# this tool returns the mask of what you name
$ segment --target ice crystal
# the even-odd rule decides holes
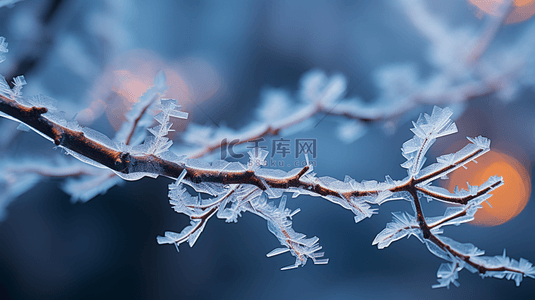
[[[414,127],[410,130],[416,135],[413,138],[403,144],[402,154],[408,160],[401,166],[408,169],[409,176],[415,176],[421,169],[425,161],[425,155],[437,138],[457,132],[457,127],[450,118],[453,113],[449,108],[442,109],[436,106],[435,105],[431,115],[425,114],[421,114],[417,121],[412,123]]]
[[[161,99],[161,103],[159,107],[162,111],[155,116],[154,118],[160,125],[150,128],[148,128],[149,132],[155,137],[151,138],[148,138],[145,142],[149,147],[146,154],[153,154],[158,156],[167,151],[171,146],[173,142],[165,136],[170,132],[174,130],[171,129],[172,123],[169,122],[171,117],[179,118],[183,119],[187,119],[188,114],[184,112],[178,110],[180,107],[175,99]]]
[[[0,37],[0,63],[2,63],[6,58],[4,54],[8,52],[8,43],[4,40],[6,40],[5,37],[1,36]]]

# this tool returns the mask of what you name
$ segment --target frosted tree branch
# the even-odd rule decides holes
[[[341,75],[335,74],[330,77],[320,71],[312,71],[303,76],[299,93],[293,97],[280,91],[266,93],[263,106],[259,108],[259,122],[255,123],[253,129],[235,131],[226,129],[214,131],[204,127],[206,134],[202,139],[185,137],[185,141],[191,145],[197,145],[192,149],[179,149],[191,158],[200,158],[228,145],[239,145],[262,137],[284,133],[311,127],[318,116],[335,116],[345,118],[339,130],[342,139],[351,142],[362,136],[367,124],[394,122],[402,116],[422,105],[445,105],[465,102],[477,98],[494,95],[500,98],[511,98],[519,87],[512,83],[516,81],[525,81],[522,74],[532,65],[532,61],[526,57],[532,54],[528,49],[531,42],[527,40],[531,30],[526,30],[525,36],[519,38],[515,45],[522,50],[514,55],[519,58],[510,64],[497,66],[494,61],[503,60],[514,52],[510,49],[504,49],[492,60],[482,60],[481,57],[491,43],[495,34],[511,9],[511,1],[503,2],[498,16],[489,18],[488,25],[479,33],[464,28],[454,29],[428,11],[423,1],[410,1],[400,0],[401,6],[407,14],[409,19],[422,34],[431,41],[428,61],[438,69],[428,79],[420,79],[416,68],[410,64],[382,68],[374,71],[379,91],[379,97],[367,103],[358,98],[345,98],[347,91],[346,81]],[[198,127],[192,127],[192,132],[199,131]],[[295,111],[290,116],[286,111]]]
[[[457,285],[458,272],[464,268],[484,276],[514,279],[517,286],[524,277],[535,277],[535,268],[526,260],[515,261],[505,256],[483,257],[483,252],[470,244],[461,244],[443,236],[443,227],[469,222],[493,190],[504,184],[502,177],[494,176],[481,186],[468,186],[468,190],[456,190],[452,193],[430,184],[489,151],[490,141],[484,137],[469,138],[470,143],[460,151],[437,158],[437,162],[425,167],[426,155],[437,138],[457,132],[450,109],[434,107],[431,115],[423,114],[413,124],[414,137],[402,145],[402,153],[406,160],[402,165],[409,172],[406,178],[394,181],[388,174],[383,182],[371,181],[358,182],[348,176],[342,181],[329,177],[317,177],[311,164],[288,171],[264,168],[267,151],[250,151],[248,166],[237,162],[215,161],[209,163],[196,159],[207,156],[221,147],[240,144],[266,136],[301,130],[320,114],[348,118],[342,129],[347,140],[354,140],[363,124],[390,121],[404,115],[421,104],[459,103],[485,95],[501,93],[508,88],[503,82],[519,76],[522,62],[481,77],[469,64],[478,63],[481,69],[493,65],[481,58],[506,15],[508,8],[483,31],[467,60],[456,61],[466,41],[475,39],[469,33],[459,35],[425,9],[421,1],[401,1],[410,20],[431,42],[431,60],[438,70],[428,81],[421,81],[414,67],[398,66],[377,71],[380,97],[370,105],[361,100],[344,98],[347,92],[345,77],[336,74],[330,77],[319,71],[312,71],[303,77],[297,103],[279,92],[268,96],[259,110],[260,121],[243,130],[215,132],[206,129],[207,136],[198,136],[205,128],[190,126],[183,137],[186,145],[197,145],[191,151],[171,150],[173,142],[166,136],[171,130],[171,118],[186,118],[187,114],[178,110],[175,100],[163,98],[167,87],[162,72],[156,76],[154,83],[127,115],[126,121],[113,139],[65,118],[50,98],[43,96],[24,97],[21,90],[26,83],[23,76],[13,78],[13,89],[4,80],[0,80],[0,115],[20,123],[19,130],[31,129],[83,163],[100,168],[95,172],[82,169],[27,168],[33,175],[54,177],[77,176],[82,178],[68,181],[64,188],[75,199],[87,200],[117,183],[119,178],[126,180],[163,176],[177,180],[169,188],[170,204],[175,211],[187,215],[191,224],[178,233],[168,231],[157,238],[157,243],[179,245],[186,242],[193,247],[211,217],[215,216],[228,222],[236,222],[243,212],[250,212],[266,220],[270,231],[283,246],[268,253],[268,257],[288,252],[295,257],[295,263],[281,269],[285,270],[303,266],[309,258],[316,264],[327,264],[316,237],[308,238],[292,229],[293,218],[299,211],[286,208],[286,192],[293,193],[292,198],[304,194],[323,198],[353,212],[356,223],[376,214],[380,205],[393,200],[408,200],[414,208],[414,214],[403,212],[394,213],[394,219],[376,237],[372,243],[381,249],[406,236],[415,236],[435,255],[449,262],[441,265],[437,274],[440,283],[434,287],[449,287],[450,282]],[[420,202],[423,197],[457,205],[438,217],[425,217]],[[0,52],[7,53],[7,43],[0,37]],[[25,181],[30,184],[36,180],[32,177]],[[158,125],[149,129],[155,119]]]
[[[489,150],[490,142],[484,137],[469,138],[471,143],[456,153],[438,157],[436,163],[424,168],[425,155],[434,142],[436,138],[456,132],[455,124],[451,121],[452,110],[435,107],[431,115],[421,115],[412,130],[415,136],[403,145],[402,151],[407,161],[401,165],[408,169],[408,177],[398,181],[387,176],[385,182],[367,181],[359,183],[347,176],[343,182],[329,177],[316,177],[310,165],[287,172],[262,168],[267,151],[262,150],[250,151],[250,162],[247,168],[239,163],[219,161],[210,164],[196,160],[181,159],[169,153],[167,143],[164,137],[170,129],[169,116],[185,116],[175,111],[174,102],[165,102],[162,106],[163,112],[156,116],[160,124],[151,130],[155,138],[147,139],[139,148],[120,146],[94,132],[48,114],[49,110],[46,106],[28,106],[23,104],[40,104],[42,99],[22,100],[19,92],[0,96],[0,110],[4,116],[22,123],[44,136],[82,161],[108,168],[124,179],[133,180],[146,176],[164,176],[177,179],[170,187],[170,202],[175,210],[190,216],[191,224],[180,233],[166,232],[164,236],[158,238],[158,242],[178,245],[186,241],[193,246],[209,219],[214,215],[235,223],[242,212],[249,211],[267,220],[269,229],[279,240],[284,247],[270,252],[271,256],[289,251],[296,259],[296,263],[282,269],[289,269],[304,265],[309,257],[316,264],[326,263],[316,237],[308,239],[292,230],[291,218],[299,211],[292,212],[285,208],[286,196],[282,197],[278,206],[268,202],[267,198],[280,198],[283,192],[294,192],[294,197],[300,194],[320,196],[353,212],[357,223],[377,212],[370,205],[380,205],[390,200],[407,199],[408,194],[415,210],[414,218],[407,213],[395,214],[395,220],[372,241],[380,248],[384,248],[403,237],[413,235],[425,243],[432,253],[454,263],[445,273],[446,267],[439,269],[439,286],[447,286],[451,283],[456,283],[456,273],[463,268],[478,272],[483,276],[506,277],[519,283],[523,276],[533,277],[535,272],[530,263],[522,259],[518,262],[503,257],[490,259],[478,257],[483,253],[472,246],[463,246],[444,237],[439,237],[443,226],[462,223],[470,221],[481,204],[490,197],[489,192],[503,184],[503,178],[494,176],[481,186],[468,186],[468,191],[456,190],[453,194],[441,188],[433,187],[429,183],[468,163]],[[428,220],[424,217],[418,193],[432,199],[463,205],[460,210],[450,210],[443,216]],[[213,195],[212,199],[190,196],[186,189],[180,187],[183,183],[192,187],[198,192]]]

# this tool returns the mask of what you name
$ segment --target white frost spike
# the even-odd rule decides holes
[[[176,182],[176,185],[179,185],[182,181],[186,175],[187,173],[187,169],[186,171],[185,167],[179,176]]]
[[[367,203],[362,199],[360,199],[352,197],[351,200],[355,207],[351,207],[352,212],[355,214],[354,221],[355,219],[355,223],[358,223],[366,218],[371,218],[373,215],[378,213],[377,211],[378,209],[373,208]]]
[[[396,185],[393,179],[388,175],[386,175],[385,178],[385,183],[390,187],[394,186]]]
[[[169,110],[169,115],[172,117],[183,119],[187,119],[189,114],[185,112],[176,110],[171,110],[170,112]],[[176,107],[179,108],[180,106]]]
[[[457,132],[457,128],[455,124],[450,118],[453,113],[451,109],[447,108],[442,109],[436,106],[435,105],[431,115],[425,114],[421,114],[417,121],[412,123],[414,127],[410,130],[416,135],[411,139],[403,144],[402,154],[408,160],[401,166],[408,169],[409,176],[415,176],[421,169],[425,161],[425,155],[437,138]]]
[[[487,257],[477,257],[473,259],[476,263],[481,264],[488,268],[498,269],[503,267],[510,270],[498,271],[488,271],[484,274],[479,274],[483,277],[505,278],[509,280],[514,280],[517,286],[519,286],[523,278],[526,277],[535,278],[535,267],[528,261],[522,258],[518,261],[517,261],[506,256],[506,252],[504,248],[504,252],[501,256]]]
[[[250,159],[248,163],[248,166],[249,170],[255,170],[259,168],[261,166],[265,166],[267,162],[266,161],[265,159],[269,153],[269,152],[263,149],[255,148],[248,152]]]
[[[17,125],[17,130],[24,131],[24,132],[28,132],[32,129],[29,126],[23,123],[19,123],[18,127]]]
[[[419,171],[416,177],[417,178],[425,177],[434,174],[434,176],[430,176],[427,180],[423,181],[420,185],[425,185],[439,178],[452,172],[458,168],[462,167],[466,168],[466,164],[489,151],[490,141],[482,136],[472,139],[468,139],[473,142],[468,144],[460,150],[454,153],[441,156],[437,158],[437,163],[432,164]],[[449,168],[445,169],[446,166],[453,166]]]
[[[288,248],[277,248],[273,250],[266,254],[267,257],[271,257],[274,256],[290,251],[290,249]]]
[[[446,154],[448,155],[444,155],[436,158],[437,162],[448,166],[454,164],[455,155],[453,154]]]
[[[426,119],[431,126],[432,123],[435,132],[434,136],[435,138],[451,134],[456,133],[458,130],[455,124],[450,118],[453,114],[453,112],[450,108],[446,108],[442,109],[436,106],[433,109],[431,116],[425,114]]]
[[[175,244],[177,247],[177,252],[179,244],[187,241],[191,248],[197,240],[200,234],[204,229],[206,222],[201,223],[201,220],[191,220],[190,225],[186,227],[179,233],[172,232],[166,231],[163,237],[158,235],[157,240],[158,244]]]
[[[158,244],[164,244],[169,243],[169,244],[173,243],[180,238],[180,235],[178,233],[166,231],[164,234],[164,236],[158,236],[157,239]]]
[[[172,123],[169,122],[170,117],[174,117],[186,119],[188,114],[177,110],[180,106],[177,105],[177,101],[173,99],[161,99],[159,107],[163,110],[153,118],[161,124],[148,129],[154,136],[154,138],[147,138],[145,142],[149,147],[147,154],[161,155],[167,151],[172,146],[172,141],[165,137],[171,130]]]
[[[26,103],[22,103],[27,106],[46,107],[49,111],[46,117],[49,118],[48,115],[51,111],[57,111],[57,100],[48,96],[44,95],[35,95],[33,96],[27,97],[23,99],[24,101],[28,103],[28,106]]]
[[[383,190],[378,193],[376,198],[375,201],[378,205],[380,205],[389,200],[390,200],[390,198],[393,194],[394,193],[389,190]]]
[[[5,42],[5,37],[0,36],[0,53],[7,53],[8,51],[8,44],[9,43]],[[0,54],[0,63],[4,61],[6,59],[4,55]]]
[[[23,75],[21,75],[14,78],[13,77],[13,82],[12,82],[14,86],[11,92],[11,98],[13,98],[20,97],[22,94],[21,89],[22,91],[23,86],[27,84],[27,83]]]
[[[9,85],[7,83],[4,77],[0,75],[0,95],[2,95],[9,98],[11,97],[11,89]],[[0,113],[0,116],[4,117],[8,119],[11,119],[15,121],[19,121],[4,113]],[[1,56],[0,58],[1,60]]]
[[[314,177],[313,169],[314,170],[312,163],[311,165],[309,159],[308,154],[307,150],[306,152],[305,150],[304,154],[306,162],[306,165],[310,168],[302,175],[305,176],[309,176]]]
[[[291,213],[289,215],[290,218],[294,218],[292,217],[294,216],[302,210],[299,208],[298,208],[296,209]]]
[[[295,263],[297,264],[287,266],[282,268],[281,267],[281,271],[289,270],[294,269],[300,266],[298,265],[300,264]]]
[[[115,139],[116,141],[125,143],[129,140],[129,145],[139,145],[146,136],[145,129],[153,124],[153,109],[156,105],[155,104],[166,91],[169,87],[165,85],[166,79],[165,72],[161,71],[154,77],[153,86],[148,89],[138,98],[138,102],[134,105],[126,115],[126,122],[123,123],[120,130],[116,134]],[[146,149],[140,149],[138,148],[133,151],[142,154],[146,153]]]
[[[322,252],[317,252],[322,249],[318,244],[319,239],[316,237],[308,238],[303,234],[295,232],[292,227],[291,217],[296,214],[299,210],[292,212],[286,207],[286,196],[282,197],[278,206],[274,206],[272,202],[267,203],[267,195],[263,191],[258,200],[254,202],[252,212],[262,217],[267,220],[268,230],[277,237],[281,244],[284,248],[277,248],[266,255],[269,257],[289,251],[296,259],[294,264],[283,268],[280,270],[287,270],[295,268],[305,265],[308,259],[312,259],[315,264],[326,264],[329,259],[320,259],[325,254]]]
[[[438,271],[437,270],[437,275],[439,284],[436,284],[431,287],[434,288],[447,287],[449,290],[449,284],[452,283],[457,287],[459,287],[459,282],[457,282],[458,276],[458,271],[461,269],[457,267],[457,263],[453,262],[455,263],[442,263]]]
[[[0,37],[0,52],[2,52],[7,53],[8,51],[8,43],[4,40],[6,40],[5,37],[1,36]]]
[[[468,140],[478,147],[482,149],[489,149],[490,147],[490,140],[484,137],[480,136],[472,138],[468,137],[467,138]]]
[[[416,236],[419,231],[419,227],[414,217],[404,212],[394,212],[393,215],[393,222],[388,223],[385,228],[377,235],[371,245],[377,245],[378,248],[381,249],[388,247],[391,243],[400,239],[406,236],[414,235]]]
[[[192,233],[188,239],[188,243],[190,247],[194,247],[193,246],[197,240],[199,238],[200,234],[204,228],[204,227],[205,222],[201,227],[200,229],[196,230]]]

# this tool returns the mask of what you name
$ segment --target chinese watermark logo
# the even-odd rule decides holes
[[[274,159],[281,156],[284,160],[287,156],[289,157],[293,154],[296,160],[293,165],[296,167],[307,165],[305,161],[300,162],[297,160],[301,155],[302,159],[306,153],[310,159],[315,159],[317,156],[317,139],[307,138],[286,139],[282,137],[272,140],[270,149],[262,144],[267,144],[266,140],[262,137],[253,140],[245,141],[249,145],[245,148],[252,149],[258,153],[259,149],[265,149],[270,152],[270,158],[267,164],[272,167],[282,167],[285,165],[285,161],[281,160],[278,161]],[[242,153],[236,153],[234,150],[234,146],[246,143],[238,139],[233,140],[229,142],[226,138],[221,141],[221,159],[223,160],[228,157],[236,159],[240,159],[246,156]],[[314,166],[316,165],[316,161],[309,161]],[[291,165],[286,162],[287,166],[290,167]]]

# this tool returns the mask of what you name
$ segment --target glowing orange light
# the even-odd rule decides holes
[[[535,14],[535,0],[515,0],[511,11],[505,21],[506,24],[515,23],[521,22],[527,20]],[[469,0],[470,3],[478,8],[479,10],[476,15],[481,18],[484,14],[497,15],[500,13],[501,7],[505,2],[507,0]]]
[[[143,78],[138,74],[134,74],[126,70],[119,70],[114,72],[119,82],[117,86],[114,87],[117,94],[121,96],[126,98],[130,103],[136,103],[138,98],[151,86],[150,78]]]
[[[529,199],[531,190],[531,184],[530,175],[526,169],[515,159],[505,154],[494,151],[490,151],[477,159],[478,165],[470,164],[467,170],[460,168],[449,175],[450,179],[446,186],[451,192],[457,184],[461,188],[466,188],[466,181],[472,185],[481,185],[490,177],[494,175],[502,176],[504,179],[504,184],[492,192],[492,197],[488,199],[492,209],[487,203],[483,203],[483,208],[479,209],[472,224],[484,226],[494,226],[502,224],[510,220],[519,214],[523,210]]]

